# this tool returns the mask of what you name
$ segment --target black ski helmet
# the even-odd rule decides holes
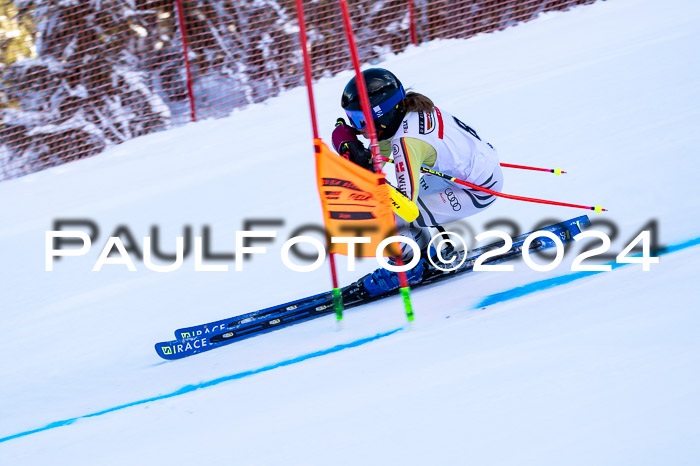
[[[397,77],[388,70],[380,68],[372,68],[362,72],[368,92],[371,107],[378,139],[391,138],[398,128],[406,113],[403,101],[406,95],[403,86]],[[354,76],[345,87],[340,104],[346,112],[352,126],[359,130],[365,127],[365,118],[361,108],[360,97]]]

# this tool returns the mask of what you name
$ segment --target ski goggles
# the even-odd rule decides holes
[[[372,118],[375,120],[383,116],[393,109],[400,102],[405,98],[405,92],[402,86],[401,86],[394,95],[380,104],[372,108]],[[364,112],[361,110],[346,110],[345,111],[351,125],[356,129],[361,130],[365,128],[366,124]]]

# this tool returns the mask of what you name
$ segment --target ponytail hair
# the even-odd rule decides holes
[[[435,106],[431,99],[419,93],[408,91],[403,102],[406,112],[416,112],[420,111],[428,113],[433,111]]]

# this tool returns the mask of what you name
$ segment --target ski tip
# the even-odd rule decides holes
[[[154,345],[156,353],[163,359],[167,360],[171,360],[176,359],[175,355],[174,355],[171,347],[168,342],[159,342]]]

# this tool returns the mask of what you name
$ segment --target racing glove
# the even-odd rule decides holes
[[[373,171],[373,164],[372,155],[370,151],[364,147],[357,137],[359,132],[350,126],[346,124],[343,118],[338,118],[335,128],[332,134],[332,144],[338,154],[367,170]]]

